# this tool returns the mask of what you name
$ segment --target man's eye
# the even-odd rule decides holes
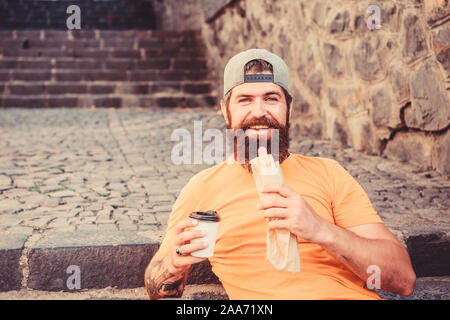
[[[247,98],[242,98],[244,99],[240,99],[239,102],[247,102],[250,100]]]
[[[268,97],[267,100],[274,101],[278,101],[278,98],[274,97]]]

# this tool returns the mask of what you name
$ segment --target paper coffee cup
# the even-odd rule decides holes
[[[191,243],[202,242],[207,242],[209,246],[204,249],[196,251],[191,253],[192,256],[204,258],[208,258],[213,256],[217,233],[218,227],[219,218],[218,214],[214,211],[207,211],[205,212],[193,212],[188,216],[192,219],[196,219],[198,221],[198,225],[191,230],[202,230],[206,233],[205,237],[192,240],[191,239]]]

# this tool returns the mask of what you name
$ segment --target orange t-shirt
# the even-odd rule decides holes
[[[319,245],[298,238],[301,272],[295,273],[275,269],[266,259],[266,245],[267,223],[255,206],[259,200],[253,176],[239,164],[223,162],[196,174],[182,190],[174,206],[168,222],[167,232],[159,251],[164,255],[168,254],[174,226],[181,220],[188,218],[189,212],[213,210],[219,214],[220,218],[214,254],[209,260],[213,271],[221,281],[230,299],[380,299],[376,292],[365,288],[365,282],[346,267]],[[372,223],[382,223],[363,189],[335,160],[291,154],[281,165],[286,185],[302,196],[311,206],[320,217],[343,228]]]

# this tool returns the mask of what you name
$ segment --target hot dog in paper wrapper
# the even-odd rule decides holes
[[[300,261],[296,236],[287,230],[267,230],[267,244],[266,259],[277,269],[293,272],[300,272]],[[263,147],[258,149],[258,157],[251,160],[252,171],[259,195],[264,186],[271,183],[275,183],[284,184],[284,180],[282,172],[278,162],[275,162],[271,154],[267,154],[267,150]]]

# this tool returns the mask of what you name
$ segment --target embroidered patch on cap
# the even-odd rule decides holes
[[[272,74],[252,74],[248,75],[244,75],[244,82],[274,82],[274,75]]]

